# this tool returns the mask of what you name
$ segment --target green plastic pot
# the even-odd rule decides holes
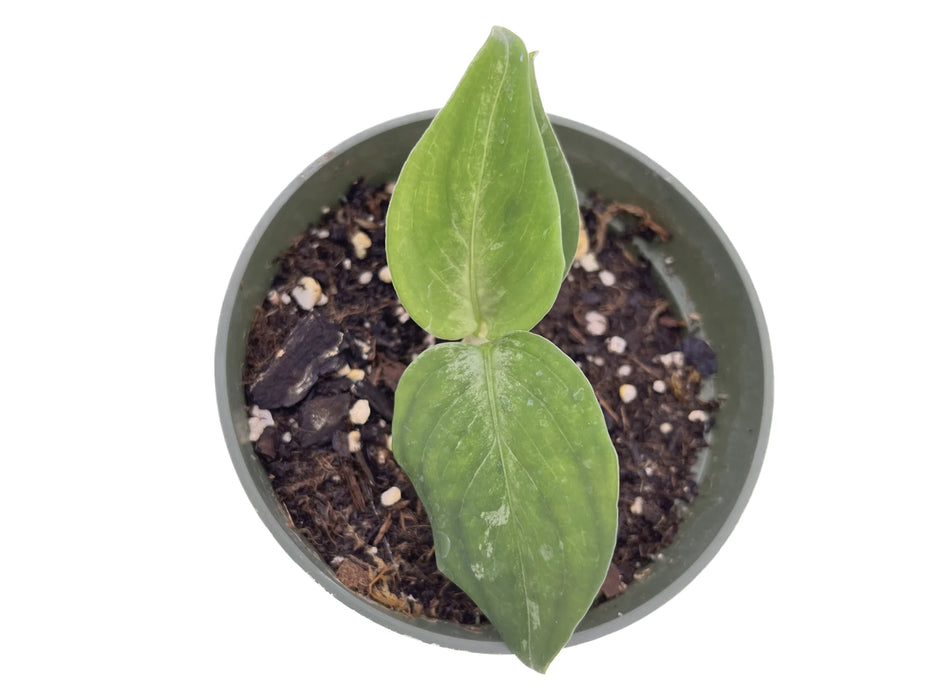
[[[700,494],[687,513],[674,542],[642,581],[632,583],[623,594],[592,609],[578,627],[569,644],[581,643],[625,627],[661,606],[686,586],[713,557],[733,529],[752,492],[763,461],[771,419],[773,388],[771,355],[765,321],[751,281],[730,242],[704,207],[674,178],[642,154],[606,134],[569,120],[553,117],[553,124],[581,193],[598,191],[607,198],[643,206],[674,238],[660,247],[649,245],[642,252],[659,262],[671,255],[676,265],[655,264],[656,274],[683,318],[695,311],[702,320],[701,333],[717,353],[719,365],[711,390],[729,396],[717,415],[710,443],[696,464]],[[279,544],[321,585],[349,607],[390,629],[436,644],[479,652],[508,652],[492,627],[480,630],[396,613],[345,588],[315,550],[293,531],[248,438],[248,410],[241,381],[247,334],[254,312],[266,294],[276,270],[274,259],[320,215],[322,206],[335,206],[354,180],[362,176],[373,182],[394,181],[412,147],[427,127],[435,112],[424,112],[396,119],[358,134],[317,159],[288,186],[265,213],[246,244],[233,273],[222,307],[216,349],[216,389],[222,429],[237,473],[254,507]]]

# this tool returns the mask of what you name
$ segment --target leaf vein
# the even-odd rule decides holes
[[[423,440],[421,457],[420,458],[420,464],[425,464],[425,455],[430,445],[435,431],[448,414],[466,398],[470,397],[470,392],[466,391],[459,394],[436,418],[431,428],[425,436]]]
[[[471,489],[475,481],[477,476],[488,461],[490,457],[496,449],[495,445],[492,445],[487,452],[474,472],[470,480],[463,490],[461,497],[461,505],[459,510],[459,514],[462,514],[464,507],[468,500],[467,495]]]
[[[523,390],[531,397],[539,401],[542,408],[547,414],[552,424],[571,452],[574,451],[573,447],[574,443],[570,440],[564,432],[559,421],[555,417],[549,408],[546,402],[542,402],[540,398],[531,392],[529,388],[524,385],[519,379],[513,376],[512,380],[519,388]]]

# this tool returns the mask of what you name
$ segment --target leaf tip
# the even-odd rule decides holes
[[[524,43],[518,35],[506,28],[498,25],[494,25],[490,33],[490,40],[494,39],[504,44],[520,47],[522,55],[527,53]]]
[[[543,675],[545,675],[551,663],[565,646],[563,644],[555,650],[543,650],[540,648],[533,650],[529,650],[525,644],[525,640],[522,640],[523,644],[523,648],[519,650],[512,650],[521,662],[533,670]]]

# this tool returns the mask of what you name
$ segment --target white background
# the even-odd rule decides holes
[[[289,697],[516,696],[555,698],[595,693],[621,697],[930,697],[930,589],[931,408],[930,353],[931,24],[920,2],[689,2],[451,3],[359,2],[88,2],[5,3],[0,11],[0,298],[2,302],[2,418],[0,696],[7,698]],[[435,648],[377,627],[331,598],[287,557],[255,515],[231,467],[216,415],[213,380],[214,335],[222,298],[240,249],[271,200],[312,160],[350,135],[393,117],[442,105],[493,24],[508,26],[537,51],[541,92],[548,111],[589,124],[633,145],[679,178],[719,220],[751,272],[769,323],[776,367],[776,401],[771,443],[755,494],[731,539],[695,582],[666,606],[622,632],[562,652],[544,677],[509,658]]]

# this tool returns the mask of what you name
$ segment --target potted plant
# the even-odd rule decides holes
[[[237,472],[260,516],[290,555],[342,601],[388,627],[438,643],[482,651],[510,650],[541,672],[565,643],[582,641],[629,624],[671,598],[709,561],[727,536],[748,499],[763,458],[771,409],[771,370],[767,333],[753,288],[732,247],[707,212],[671,176],[624,144],[586,127],[546,115],[536,89],[531,58],[515,35],[496,27],[445,107],[437,114],[411,115],[358,135],[313,163],[272,205],[244,249],[225,299],[218,336],[216,369],[220,416]],[[479,604],[494,625],[477,630],[390,610],[349,590],[289,521],[250,440],[249,409],[242,386],[246,338],[255,310],[268,292],[278,255],[325,208],[333,206],[360,175],[373,182],[398,180],[387,214],[385,243],[391,277],[407,315],[443,342],[426,351],[406,369],[398,383],[392,427],[393,451],[431,517],[438,565]],[[620,198],[651,214],[673,238],[663,249],[640,247],[681,316],[702,319],[692,330],[718,353],[714,392],[727,397],[718,412],[714,440],[694,468],[702,486],[665,558],[653,564],[651,575],[595,608],[589,608],[606,576],[615,543],[619,469],[598,401],[580,369],[551,343],[529,332],[549,309],[576,256],[579,239],[577,189]]]

